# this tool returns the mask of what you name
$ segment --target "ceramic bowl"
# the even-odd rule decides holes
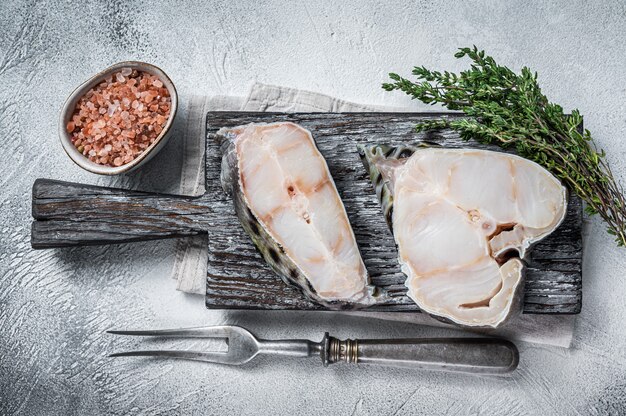
[[[153,157],[165,146],[171,135],[172,125],[177,113],[178,101],[177,92],[173,83],[167,75],[159,68],[148,63],[133,61],[125,61],[113,65],[90,78],[74,90],[65,102],[60,115],[59,126],[59,134],[63,148],[67,154],[77,165],[90,172],[103,175],[114,175],[131,172],[144,164]],[[170,115],[162,131],[152,144],[131,162],[117,167],[105,166],[93,162],[77,150],[71,141],[70,135],[66,130],[67,123],[71,120],[76,104],[82,96],[109,76],[123,68],[129,68],[149,73],[158,76],[170,93],[171,101]]]

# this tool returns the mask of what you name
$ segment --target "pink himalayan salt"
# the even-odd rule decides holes
[[[72,117],[66,127],[73,143],[80,152],[95,163],[111,166],[119,166],[131,162],[153,143],[162,131],[169,117],[171,108],[171,99],[169,93],[157,76],[127,68],[123,68],[86,93],[77,103]]]

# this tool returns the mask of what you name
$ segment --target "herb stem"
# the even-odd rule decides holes
[[[579,131],[583,119],[578,110],[573,110],[570,115],[565,114],[561,106],[550,102],[542,92],[537,81],[537,74],[524,67],[519,74],[504,66],[498,65],[493,58],[474,48],[462,48],[454,55],[458,58],[468,57],[472,62],[470,68],[457,74],[430,70],[424,67],[415,67],[412,72],[419,82],[413,82],[396,74],[390,74],[391,82],[382,84],[386,91],[399,90],[427,104],[441,104],[451,110],[461,110],[469,117],[458,120],[438,119],[425,121],[415,126],[418,131],[447,128],[458,131],[463,139],[499,145],[504,148],[514,147],[519,154],[542,165],[560,179],[585,201],[587,214],[599,214],[606,224],[608,232],[614,236],[618,245],[626,247],[626,200],[622,186],[615,179],[603,151],[598,151],[589,130]]]

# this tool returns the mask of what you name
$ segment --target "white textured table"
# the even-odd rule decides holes
[[[133,327],[172,327],[224,323],[242,324],[263,337],[320,337],[325,330],[342,337],[375,337],[448,335],[449,331],[325,314],[289,313],[224,313],[204,310],[204,298],[177,293],[168,277],[173,258],[173,241],[63,250],[32,251],[29,246],[31,185],[36,178],[44,177],[110,186],[175,191],[172,179],[180,167],[165,160],[180,160],[175,141],[145,170],[127,177],[105,178],[84,173],[63,154],[56,134],[58,112],[68,92],[90,75],[116,61],[135,58],[158,64],[174,79],[183,102],[190,94],[245,94],[248,83],[253,80],[320,91],[354,101],[429,109],[398,94],[384,93],[379,86],[390,70],[407,74],[414,64],[457,70],[462,65],[452,58],[455,47],[476,44],[515,69],[526,63],[539,72],[544,92],[568,109],[577,106],[585,116],[585,124],[608,153],[617,177],[626,178],[626,3],[616,0],[594,5],[581,1],[562,1],[550,6],[524,1],[494,3],[490,1],[381,3],[357,1],[282,5],[253,2],[210,2],[186,7],[158,1],[128,2],[25,3],[7,0],[0,3],[0,177],[2,181],[0,274],[0,414],[158,414],[181,413],[224,414],[512,414],[617,414],[626,412],[626,249],[617,249],[596,218],[586,226],[583,311],[578,319],[572,350],[521,344],[521,365],[512,378],[495,378],[374,368],[323,367],[317,362],[278,362],[266,359],[244,368],[229,368],[199,363],[106,358],[106,353],[135,346],[137,341],[106,336],[105,329]]]

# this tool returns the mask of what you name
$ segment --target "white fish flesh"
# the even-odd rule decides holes
[[[529,247],[552,232],[562,221],[566,212],[566,190],[556,178],[538,164],[515,155],[483,150],[401,146],[371,146],[358,149],[373,182],[397,244],[400,264],[407,277],[408,294],[423,311],[447,321],[466,326],[479,327],[497,327],[520,309],[523,286],[523,259]]]
[[[221,129],[217,136],[222,138],[222,184],[226,192],[232,195],[237,213],[243,227],[271,268],[287,282],[298,286],[311,300],[331,308],[348,308],[366,306],[373,302],[368,274],[362,259],[347,215],[325,160],[317,148],[309,131],[295,124],[286,123],[257,124]]]

